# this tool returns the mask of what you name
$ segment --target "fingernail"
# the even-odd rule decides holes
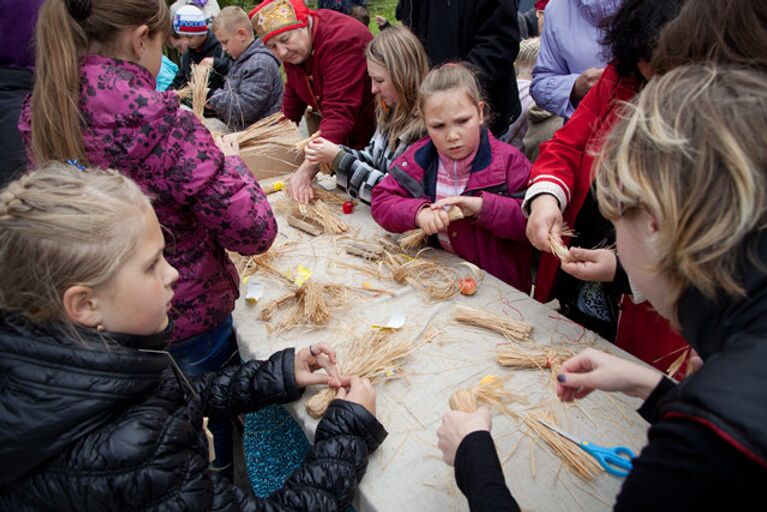
[[[566,377],[565,374],[561,374],[561,373],[557,375],[557,381],[561,383],[563,383],[566,381]]]

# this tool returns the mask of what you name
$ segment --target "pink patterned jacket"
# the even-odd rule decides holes
[[[180,109],[178,100],[174,92],[155,92],[155,80],[144,67],[134,63],[93,55],[85,56],[81,68],[81,94],[79,106],[84,120],[83,136],[87,158],[91,165],[116,169],[135,180],[152,199],[159,220],[166,230],[166,259],[180,272],[171,314],[175,324],[174,340],[179,340],[207,331],[220,323],[231,313],[238,295],[238,276],[224,249],[248,255],[264,252],[270,247],[277,233],[277,225],[264,193],[239,157],[225,157],[217,147],[208,131],[191,112]],[[18,126],[28,146],[31,139],[31,107],[27,100]]]

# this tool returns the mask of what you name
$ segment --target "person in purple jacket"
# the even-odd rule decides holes
[[[530,291],[532,249],[525,236],[525,219],[522,213],[519,193],[524,187],[529,176],[531,165],[525,157],[511,146],[496,139],[484,125],[485,107],[476,76],[463,64],[448,63],[432,70],[426,77],[419,91],[419,105],[429,136],[413,145],[394,161],[387,176],[372,190],[372,217],[386,230],[399,233],[419,227],[429,234],[434,245],[458,255],[520,290],[526,292]],[[465,218],[451,222],[446,209],[452,206],[459,207]]]
[[[600,44],[603,34],[602,26],[619,10],[622,0],[558,0],[548,4],[545,9],[545,22],[541,38],[541,51],[533,71],[533,78],[530,90],[532,96],[538,106],[565,119],[571,117],[579,102],[599,79],[610,56]]]
[[[125,3],[121,0],[46,0],[40,11],[36,33],[37,76],[32,95],[25,105],[19,127],[35,162],[78,160],[80,165],[115,169],[136,181],[152,201],[158,218],[166,231],[165,257],[180,272],[170,313],[174,326],[170,351],[183,371],[191,377],[220,369],[237,354],[231,314],[240,289],[238,275],[227,254],[227,250],[249,255],[266,252],[276,236],[277,225],[264,193],[230,143],[222,143],[224,154],[192,112],[180,109],[176,93],[155,91],[155,78],[160,68],[162,49],[170,23],[168,8],[164,0]],[[216,439],[216,467],[227,467],[231,453],[231,422],[212,426]]]

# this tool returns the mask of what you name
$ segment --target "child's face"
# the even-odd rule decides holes
[[[182,54],[188,50],[189,46],[189,39],[181,36],[174,35],[174,36],[168,38],[168,44],[173,48],[180,52]]]
[[[168,314],[173,296],[173,286],[178,278],[178,273],[174,267],[170,266],[163,256],[164,238],[155,214],[153,210],[144,210],[144,225],[139,233],[137,243],[133,254],[106,285],[94,291],[93,301],[99,316],[98,320],[104,327],[105,331],[141,335],[147,335],[160,332],[168,326]]]
[[[225,52],[234,60],[240,57],[244,51],[248,48],[253,39],[252,31],[249,33],[245,30],[241,28],[231,31],[225,28],[222,28],[214,32],[217,38],[221,44]]]
[[[181,36],[181,39],[185,39],[186,41],[185,43],[187,47],[195,50],[201,47],[204,43],[207,38],[207,34],[202,35],[192,36]]]
[[[484,120],[481,102],[479,106],[473,102],[466,91],[462,89],[451,89],[433,94],[426,99],[422,114],[430,137],[439,152],[443,155],[455,160],[463,159],[472,153],[479,144],[482,124]]]
[[[368,73],[371,78],[371,90],[373,94],[377,94],[384,102],[388,106],[395,106],[399,100],[398,94],[391,80],[391,76],[385,67],[373,61],[368,59],[367,66]]]

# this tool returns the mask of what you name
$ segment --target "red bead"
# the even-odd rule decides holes
[[[353,210],[354,206],[354,204],[350,201],[345,201],[342,206],[342,210],[344,214],[351,214]]]

